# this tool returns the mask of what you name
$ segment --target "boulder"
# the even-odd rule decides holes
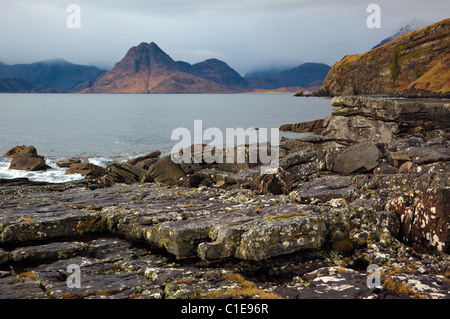
[[[316,158],[318,153],[319,152],[311,150],[307,149],[303,149],[305,150],[300,150],[289,154],[285,157],[279,160],[279,166],[284,169],[287,169],[293,166],[295,166],[306,163]]]
[[[403,241],[412,245],[417,244],[429,249],[445,252],[449,252],[450,238],[449,226],[450,221],[449,217],[450,211],[450,188],[435,188],[427,191],[417,203],[407,206],[407,200],[402,196],[393,198],[386,206],[389,210],[398,213],[401,223],[401,230],[400,235]]]
[[[260,168],[252,168],[250,169],[241,171],[236,173],[232,173],[226,176],[225,180],[226,184],[231,185],[236,185],[242,188],[249,188],[253,187],[251,186],[253,182],[260,174]]]
[[[376,168],[375,168],[373,173],[377,175],[392,174],[397,174],[399,173],[399,169],[390,165],[386,163],[382,163]]]
[[[332,115],[325,120],[328,120],[323,135],[329,138],[333,138],[334,140],[349,143],[358,143],[366,141],[371,141],[390,144],[398,131],[398,124],[394,122],[386,122],[359,115],[353,116]]]
[[[366,142],[364,143],[358,144],[347,148],[337,155],[332,169],[337,172],[345,174],[349,174],[356,171],[360,170],[369,171],[373,169],[378,166],[377,160],[381,157],[381,153],[374,142]]]
[[[106,167],[106,173],[101,179],[102,184],[106,186],[111,186],[117,183],[121,183],[130,184],[137,183],[141,181],[146,171],[142,169],[126,163],[112,163]]]
[[[73,157],[66,159],[61,160],[56,163],[59,167],[64,168],[68,168],[73,164],[85,163],[89,163],[89,159],[90,158],[81,156],[79,157]]]
[[[9,169],[20,170],[33,171],[37,171],[46,170],[50,168],[47,164],[46,166],[45,160],[43,156],[35,156],[24,155],[17,157],[13,158],[9,167]]]
[[[46,165],[44,157],[37,154],[37,152],[34,146],[17,146],[5,153],[3,157],[12,159],[10,164],[9,169],[19,170],[34,171],[46,170],[50,168],[48,165]]]
[[[143,168],[145,168],[141,166],[148,166],[148,162],[153,163],[157,162],[155,160],[157,157],[158,159],[161,154],[161,152],[159,151],[155,151],[143,156],[139,157],[131,159],[132,160],[127,161],[128,164],[136,166]]]
[[[36,149],[34,146],[15,146],[15,147],[8,151],[2,156],[5,158],[11,158],[11,159],[26,155],[29,156],[38,156]]]
[[[86,178],[87,179],[92,179],[97,178],[104,175],[105,174],[105,170],[101,167],[90,163],[72,163],[68,169],[67,169],[65,174],[80,174]]]
[[[423,164],[437,162],[446,161],[450,161],[450,149],[446,148],[434,147],[425,147],[417,148],[419,147],[414,147],[408,151],[408,157],[412,159],[413,163],[419,164]]]
[[[158,182],[166,184],[174,185],[179,183],[180,179],[186,175],[184,171],[180,165],[173,162],[170,155],[162,158],[155,163],[148,171],[144,172],[144,174],[141,178],[141,182]]]
[[[322,133],[324,129],[324,119],[321,119],[312,121],[293,124],[287,124],[283,125],[278,129],[281,131],[288,131],[300,133],[305,133],[322,134]]]
[[[398,173],[401,174],[408,174],[410,171],[412,167],[413,163],[410,161],[403,163],[398,169]]]
[[[208,186],[209,187],[215,185],[213,184],[220,186],[225,184],[225,180],[227,176],[231,174],[231,173],[221,171],[212,169],[203,169],[192,173],[180,178],[178,185],[188,187]]]
[[[277,173],[258,175],[253,183],[255,190],[261,194],[265,194],[270,193],[275,195],[288,194],[292,186],[292,180],[289,173],[283,170],[282,168],[278,168]]]
[[[349,117],[358,115],[377,120],[386,121],[393,121],[397,119],[402,110],[402,106],[399,102],[391,100],[358,96],[337,96],[331,99],[331,105],[335,107],[331,113],[335,116],[344,116]]]
[[[323,137],[321,135],[316,137],[309,137],[292,140],[283,141],[280,146],[280,154],[282,153],[287,154],[280,159],[280,166],[287,170],[293,166],[296,166],[291,162],[294,160],[301,160],[296,164],[309,164],[313,162],[317,163],[319,169],[323,170],[330,169],[335,155],[340,152],[341,149],[345,147],[344,145]],[[295,182],[295,173],[291,171],[294,182]],[[295,155],[291,154],[298,153]]]
[[[342,199],[349,202],[357,197],[358,193],[355,187],[351,183],[350,179],[346,177],[333,177],[335,178],[318,180],[312,183],[311,186],[303,186],[296,191],[299,193],[300,199],[300,203],[310,203],[318,201],[325,203],[333,199]]]

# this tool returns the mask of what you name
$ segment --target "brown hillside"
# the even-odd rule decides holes
[[[113,69],[97,79],[92,86],[83,90],[82,93],[213,93],[225,93],[234,92],[242,88],[245,84],[245,80],[225,63],[220,61],[212,61],[200,63],[192,66],[187,63],[176,62],[153,42],[151,44],[143,43],[130,49],[124,58],[115,65]],[[206,64],[211,67],[205,71],[202,67]],[[242,78],[242,83],[235,84],[240,80]],[[231,75],[235,77],[230,79]],[[229,81],[230,85],[226,85]]]
[[[450,97],[450,19],[446,19],[422,29],[408,33],[382,46],[362,54],[348,55],[333,65],[317,95],[326,95],[330,96],[363,94],[364,95],[378,94],[390,96],[421,97]]]

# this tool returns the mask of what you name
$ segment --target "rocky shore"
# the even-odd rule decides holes
[[[284,128],[317,134],[297,140],[281,140],[279,167],[276,172],[261,175],[259,163],[215,163],[177,164],[157,151],[125,163],[114,163],[104,168],[97,167],[82,158],[75,158],[59,163],[71,173],[84,174],[86,180],[61,184],[31,183],[25,180],[0,180],[0,298],[149,298],[153,299],[210,298],[316,299],[327,298],[361,299],[410,298],[448,299],[450,286],[449,252],[450,242],[449,220],[450,204],[450,105],[441,101],[426,102],[349,96],[333,98],[332,105],[336,107],[328,118],[314,122],[288,125]],[[79,265],[81,273],[81,288],[71,288],[67,285],[69,265]],[[368,286],[369,264],[380,267],[380,287]],[[22,147],[5,154],[23,159],[27,155],[41,159],[35,150]],[[191,156],[206,156],[191,150]]]

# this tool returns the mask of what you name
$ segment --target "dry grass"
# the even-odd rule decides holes
[[[233,273],[228,273],[223,275],[223,278],[231,281],[240,285],[242,287],[219,291],[215,291],[204,297],[207,298],[212,298],[210,299],[218,298],[224,295],[229,295],[236,299],[243,299],[254,298],[256,295],[258,299],[283,299],[278,295],[271,292],[267,292],[262,289],[257,287],[255,283],[252,282],[245,279],[242,275]]]
[[[405,283],[403,283],[390,277],[386,277],[382,278],[382,284],[385,288],[387,290],[387,294],[397,296],[402,295],[406,295],[416,299],[427,299],[427,297],[423,294],[414,290],[411,286]]]
[[[33,271],[29,271],[31,272],[25,272],[18,275],[18,278],[28,278],[34,281],[35,281],[37,277],[36,278],[36,273]]]
[[[407,266],[405,267],[395,267],[392,269],[384,271],[384,274],[389,275],[403,273],[417,273],[417,270],[411,268]]]

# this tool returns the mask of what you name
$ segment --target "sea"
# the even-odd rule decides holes
[[[330,114],[332,109],[329,98],[310,97],[295,97],[289,93],[244,93],[240,94],[0,94],[0,175],[0,179],[27,178],[32,181],[58,183],[83,179],[80,174],[66,175],[64,169],[57,166],[56,161],[76,156],[87,156],[91,163],[104,167],[115,160],[120,162],[158,150],[164,155],[169,154],[172,148],[179,142],[180,137],[172,139],[173,130],[183,128],[194,134],[200,120],[202,132],[210,128],[216,128],[222,131],[224,136],[227,128],[257,129],[268,128],[267,136],[272,128],[278,128],[284,124],[304,122],[324,118]],[[43,155],[51,169],[40,172],[31,172],[8,169],[11,159],[1,158],[5,152],[18,145],[35,146],[39,155]],[[280,137],[291,138],[299,138],[306,134],[287,132],[280,132]]]

